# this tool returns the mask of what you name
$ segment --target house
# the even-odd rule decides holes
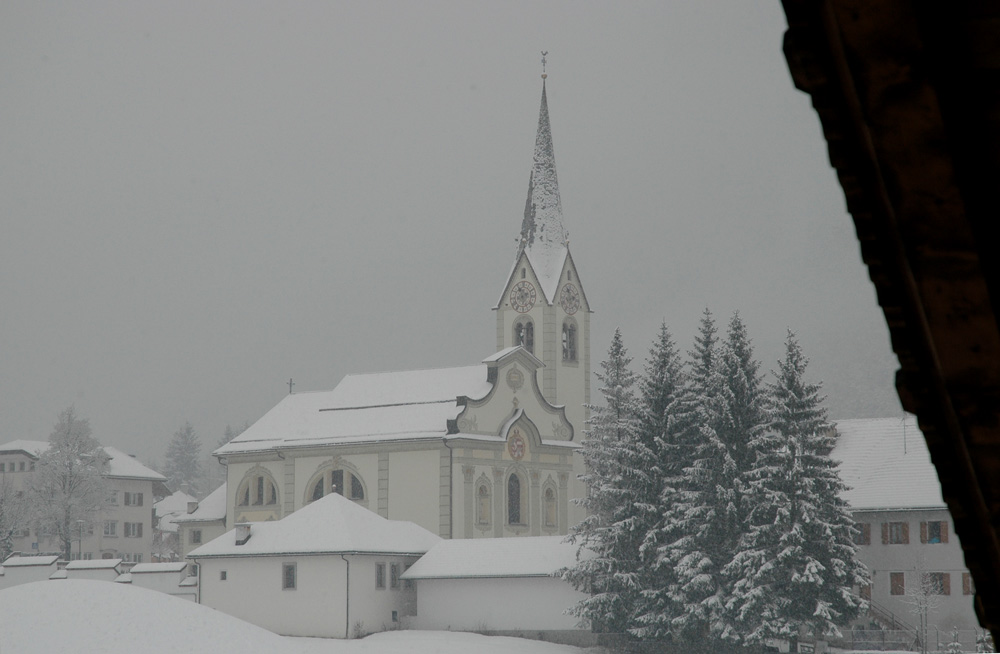
[[[154,515],[153,558],[154,562],[171,561],[177,561],[181,555],[181,548],[178,536],[177,518],[187,515],[189,506],[198,502],[196,498],[182,491],[177,491],[153,504]]]
[[[399,625],[402,617],[415,612],[415,592],[400,581],[400,574],[440,540],[438,536],[411,522],[389,520],[334,492],[277,521],[245,523],[189,553],[189,558],[197,563],[201,603],[280,634],[315,637],[350,638],[364,632],[385,630]]]
[[[492,634],[522,636],[581,645],[592,645],[588,628],[566,612],[587,596],[554,574],[577,563],[578,546],[567,542],[562,536],[532,538],[442,540],[402,575],[403,581],[415,583],[417,594],[417,611],[405,622],[409,628],[433,630],[484,631]]]
[[[220,536],[226,532],[227,520],[226,512],[227,502],[227,485],[224,483],[200,502],[188,503],[186,514],[175,517],[173,520],[177,527],[177,537],[181,558],[186,558],[192,550]]]
[[[27,556],[13,555],[4,560],[2,565],[3,573],[0,577],[0,589],[8,588],[22,584],[49,579],[58,569],[57,562],[59,558],[57,555]]]
[[[290,394],[256,423],[213,453],[227,465],[227,525],[283,519],[329,493],[338,493],[386,519],[411,521],[444,538],[486,538],[564,534],[583,517],[582,509],[570,500],[583,497],[581,443],[590,395],[590,307],[573,258],[563,221],[545,87],[543,82],[538,128],[521,232],[512,266],[503,279],[501,296],[484,297],[496,313],[496,352],[475,366],[348,376],[332,391]]]
[[[935,630],[947,634],[954,628],[970,631],[979,627],[973,606],[974,589],[950,513],[942,497],[941,488],[924,439],[913,416],[902,418],[842,420],[835,422],[839,437],[831,457],[840,461],[840,476],[849,488],[844,495],[859,529],[856,539],[860,557],[871,573],[871,587],[862,591],[870,599],[873,617],[886,627],[903,625],[915,630],[923,622],[932,632],[924,636],[934,642]]]
[[[165,477],[140,463],[137,459],[113,447],[102,447],[108,458],[108,471],[106,475],[112,488],[109,505],[97,524],[79,524],[78,538],[74,538],[73,559],[121,558],[125,562],[149,561],[152,553],[153,527],[152,505],[155,498],[168,494]],[[18,489],[26,488],[39,457],[49,446],[48,441],[16,440],[0,446],[0,481],[11,484]],[[14,538],[14,551],[31,552],[57,551],[62,547],[57,538],[41,535],[33,527]]]

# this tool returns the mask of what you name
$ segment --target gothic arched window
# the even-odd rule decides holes
[[[534,337],[533,322],[527,318],[523,318],[514,323],[514,332],[513,345],[518,346],[522,346],[531,353],[534,354]]]
[[[237,506],[269,506],[278,504],[277,484],[270,474],[262,468],[257,467],[248,472],[239,486],[237,493]]]
[[[483,483],[478,486],[476,497],[477,503],[477,523],[481,525],[488,525],[491,521],[491,495],[490,490],[486,483]]]
[[[568,361],[575,362],[577,359],[577,328],[574,321],[568,319],[563,323],[562,330],[562,357],[563,361]]]
[[[544,523],[545,527],[553,528],[557,526],[557,514],[556,493],[553,488],[546,488],[543,497],[543,509]]]
[[[523,503],[521,481],[520,477],[515,473],[508,478],[507,491],[508,525],[525,525],[522,513]]]
[[[315,501],[331,493],[336,493],[354,500],[365,500],[364,484],[359,476],[353,472],[340,468],[324,470],[313,477],[306,487],[311,489],[308,502]]]

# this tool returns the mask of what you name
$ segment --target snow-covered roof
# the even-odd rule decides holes
[[[141,464],[137,459],[113,447],[106,446],[102,447],[109,457],[109,468],[108,477],[136,479],[146,479],[154,481],[166,481],[166,477]],[[50,447],[49,441],[16,440],[0,445],[0,453],[23,451],[37,458]]]
[[[172,494],[153,504],[153,506],[157,516],[164,516],[173,513],[184,513],[186,514],[189,502],[197,502],[197,498],[182,491],[177,491]]]
[[[533,161],[529,182],[529,186],[517,255],[524,251],[538,279],[548,304],[554,303],[568,248],[568,234],[563,224],[561,203],[547,103],[546,89],[543,81],[543,87]]]
[[[113,580],[117,583],[129,584],[133,583],[132,582],[131,572],[127,572],[121,574]]]
[[[113,447],[105,446],[104,450],[110,456],[108,477],[110,477],[159,481],[166,482],[166,477],[142,464],[134,457]]]
[[[215,451],[216,455],[259,451],[283,447],[353,442],[439,438],[447,434],[447,421],[456,418],[462,409],[455,401],[461,395],[477,399],[485,396],[491,389],[484,364],[466,367],[394,372],[346,376],[333,391],[296,393],[287,396],[259,420],[229,443]]]
[[[566,542],[564,536],[543,537],[467,539],[442,540],[401,575],[403,579],[521,577],[549,576],[561,569],[576,564],[579,546]]]
[[[250,538],[242,545],[236,545],[236,528],[191,552],[188,558],[217,557],[260,556],[287,554],[358,553],[422,554],[441,540],[438,536],[411,522],[388,520],[337,494],[330,494],[275,522],[258,522],[249,524]]]
[[[59,557],[56,555],[45,555],[43,556],[12,556],[3,561],[3,565],[5,569],[17,567],[38,566],[46,566],[55,564]]]
[[[49,577],[50,580],[68,579],[68,574],[65,569],[59,569],[52,573]]]
[[[184,571],[188,564],[184,561],[176,562],[144,563],[135,564],[130,571],[133,574],[166,573],[176,573]]]
[[[24,452],[36,458],[49,447],[49,441],[26,440],[16,440],[0,445],[0,453]]]
[[[924,439],[913,416],[902,418],[858,419],[835,421],[839,437],[831,457],[841,462],[840,473],[842,480],[851,488],[842,495],[852,509],[894,509],[945,508],[938,478]]]
[[[197,509],[193,512],[189,514],[180,515],[174,519],[175,523],[197,522],[225,520],[226,516],[227,502],[227,496],[226,485],[224,482],[222,485],[198,503]]]
[[[122,562],[121,558],[113,559],[73,560],[66,565],[66,570],[82,570],[105,569],[113,569],[118,567]]]

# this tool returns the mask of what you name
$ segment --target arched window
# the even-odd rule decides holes
[[[543,496],[543,509],[544,523],[545,527],[554,528],[557,526],[557,514],[556,493],[554,489],[550,487],[545,489]]]
[[[575,362],[577,359],[577,330],[575,322],[567,319],[563,324],[562,329],[562,355],[563,361],[568,361]]]
[[[476,497],[477,501],[477,523],[481,525],[489,525],[491,521],[491,495],[489,487],[484,482],[478,486]]]
[[[515,472],[508,477],[507,491],[508,525],[524,525],[522,513],[523,502],[522,501],[521,479]]]
[[[523,318],[514,323],[514,332],[513,345],[518,346],[522,346],[529,352],[533,354],[534,350],[533,346],[534,342],[533,322],[527,318]]]
[[[237,493],[237,506],[273,506],[278,504],[278,495],[276,482],[266,470],[260,467],[255,467],[248,472],[239,486]]]
[[[336,493],[348,497],[353,500],[365,500],[365,490],[363,482],[356,473],[340,468],[326,469],[314,476],[307,487],[311,489],[309,495],[309,502],[317,500],[331,493]]]

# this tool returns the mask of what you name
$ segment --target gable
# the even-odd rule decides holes
[[[491,392],[484,398],[478,400],[466,398],[459,398],[464,407],[454,422],[455,432],[486,435],[506,438],[506,433],[513,421],[521,419],[528,421],[541,441],[573,441],[573,427],[566,418],[564,407],[551,405],[542,395],[538,387],[536,370],[544,365],[539,360],[521,347],[515,347],[504,351],[487,360],[490,367],[490,376],[494,381]]]

